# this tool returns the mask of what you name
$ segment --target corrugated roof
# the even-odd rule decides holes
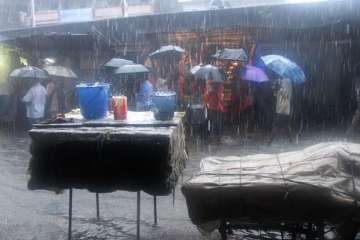
[[[141,34],[161,32],[171,32],[185,30],[207,31],[209,29],[236,26],[263,28],[307,29],[326,26],[348,21],[359,21],[360,17],[360,1],[352,2],[353,6],[348,2],[325,2],[301,4],[295,4],[284,5],[241,8],[235,9],[215,10],[166,14],[121,18],[78,23],[73,23],[8,31],[0,32],[0,41],[4,41],[19,38],[24,38],[37,35],[53,33],[60,34],[72,33],[73,34],[84,34],[96,31],[100,32],[105,37],[116,39],[119,41],[125,41],[127,37]]]

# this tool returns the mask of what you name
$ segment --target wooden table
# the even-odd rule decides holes
[[[114,121],[111,115],[102,120],[84,121],[78,113],[69,114],[65,117],[74,119],[69,123],[46,124],[36,125],[30,132],[32,142],[31,146],[30,177],[28,185],[29,189],[43,189],[56,191],[69,188],[69,239],[71,239],[72,193],[73,188],[86,189],[96,193],[97,216],[99,217],[99,193],[105,193],[120,190],[132,191],[137,192],[137,236],[139,240],[140,226],[140,192],[143,191],[154,196],[154,221],[157,222],[156,215],[156,196],[163,196],[171,194],[184,168],[187,157],[185,149],[185,137],[183,123],[184,113],[176,113],[174,119],[170,121],[156,121],[151,112],[128,112],[128,120]]]

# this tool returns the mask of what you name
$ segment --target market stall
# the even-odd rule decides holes
[[[185,149],[185,139],[182,119],[183,113],[176,113],[174,119],[167,121],[158,121],[153,118],[152,112],[129,112],[126,120],[113,120],[112,116],[99,120],[84,121],[78,111],[67,115],[64,123],[42,124],[38,125],[29,132],[32,140],[31,149],[32,157],[30,163],[30,179],[28,185],[29,189],[33,190],[40,189],[57,191],[64,189],[70,189],[69,208],[69,240],[71,238],[72,188],[85,189],[97,193],[105,193],[120,190],[137,192],[138,203],[137,212],[137,235],[139,239],[140,197],[140,190],[155,196],[166,196],[172,192],[179,177],[185,167],[187,156]]]

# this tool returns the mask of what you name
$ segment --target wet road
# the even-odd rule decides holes
[[[27,167],[30,156],[28,151],[29,147],[29,140],[26,136],[22,137],[9,137],[0,132],[0,240],[58,240],[67,239],[68,208],[68,191],[58,194],[46,191],[28,191],[27,186]],[[100,195],[101,221],[96,221],[95,195],[84,190],[75,190],[73,195],[74,199],[73,208],[73,239],[89,240],[110,239],[135,239],[136,225],[136,193],[120,191],[112,193]],[[141,233],[142,239],[192,239],[196,240],[203,239],[209,239],[201,236],[197,229],[189,220],[185,201],[180,191],[180,185],[176,188],[175,205],[173,206],[172,196],[160,197],[158,201],[158,226],[153,226],[153,206],[152,197],[142,192],[141,213]],[[238,140],[231,138],[223,138],[221,146],[201,147],[196,148],[196,144],[190,145],[190,159],[184,174],[184,180],[188,179],[194,173],[198,170],[200,158],[210,155],[244,155],[256,153],[271,153],[299,149],[322,141],[345,140],[337,131],[321,131],[304,135],[299,143],[288,144],[285,139],[279,138],[269,147],[264,142],[264,137],[246,138]],[[216,239],[216,234],[211,238]]]

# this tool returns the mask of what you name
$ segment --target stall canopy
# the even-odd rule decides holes
[[[360,1],[329,1],[327,2],[322,2],[298,4],[287,4],[272,6],[266,6],[239,8],[219,10],[188,12],[120,18],[108,20],[102,20],[79,23],[62,24],[50,26],[22,29],[4,31],[0,32],[0,41],[10,41],[19,38],[26,38],[48,33],[59,34],[73,33],[82,34],[96,33],[100,36],[110,39],[123,39],[130,35],[165,32],[186,30],[205,31],[212,28],[219,28],[235,26],[254,27],[259,28],[302,29],[313,28],[334,25],[340,23],[359,22],[360,10]]]

